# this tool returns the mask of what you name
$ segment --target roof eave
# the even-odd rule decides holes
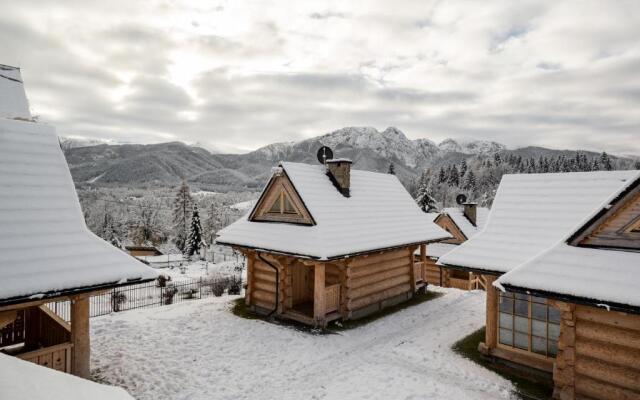
[[[280,250],[275,250],[257,246],[252,246],[220,241],[216,241],[216,243],[221,245],[241,248],[254,251],[262,251],[276,254],[321,261],[331,261],[354,257],[384,251],[388,251],[405,247],[416,246],[437,242],[448,239],[450,237],[443,237],[445,238],[440,238],[424,241],[415,242],[368,250],[361,251],[359,252],[347,253],[340,255],[324,257],[299,253],[288,252]]]
[[[640,306],[635,306],[627,304],[612,302],[584,297],[558,293],[557,292],[526,288],[505,283],[500,284],[507,290],[513,292],[526,294],[562,301],[599,308],[603,308],[609,311],[618,311],[628,313],[636,314],[640,315]]]
[[[10,298],[0,299],[0,306],[7,306],[30,302],[62,297],[64,297],[83,294],[99,290],[108,289],[149,282],[154,280],[157,278],[141,278],[137,279],[132,279],[122,283],[116,282],[112,282],[96,285],[80,287],[71,289],[67,289],[56,291],[52,291],[41,293],[33,293],[29,295],[16,296]]]

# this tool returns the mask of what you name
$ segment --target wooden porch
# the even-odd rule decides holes
[[[14,305],[12,309],[0,308],[0,352],[56,370],[87,378],[89,377],[89,309],[88,298],[74,298],[71,304],[71,324],[66,322],[43,303],[24,305]]]

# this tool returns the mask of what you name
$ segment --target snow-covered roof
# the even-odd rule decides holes
[[[31,119],[31,115],[29,109],[29,105],[26,96],[22,78],[19,68],[9,66],[0,64],[0,118],[18,118]]]
[[[92,234],[86,226],[70,173],[53,128],[43,124],[0,118],[0,302],[17,301],[31,296],[36,298],[93,287],[108,286],[137,280],[152,279],[157,276],[155,271]]]
[[[473,237],[439,259],[439,264],[457,266],[500,273],[506,272],[525,262],[554,245],[587,221],[609,202],[612,194],[623,189],[640,175],[640,171],[595,171],[566,173],[505,175],[500,183],[489,218],[484,229]]]
[[[0,392],[2,399],[23,400],[47,400],[53,398],[69,400],[134,400],[124,389],[116,387],[100,384],[68,374],[64,373],[0,353]]]
[[[581,247],[569,244],[576,233],[590,226],[593,222],[592,215],[586,222],[568,233],[560,242],[505,274],[498,279],[497,286],[515,287],[531,291],[574,297],[611,307],[640,307],[640,276],[636,273],[640,262],[640,252],[616,249]],[[630,185],[637,185],[640,178],[637,176],[626,185],[611,192],[607,200],[597,211],[599,215],[609,210],[612,204],[624,200],[623,192],[630,189]]]
[[[490,210],[484,207],[477,207],[476,212],[476,226],[474,226],[464,214],[463,208],[454,207],[450,208],[444,208],[441,213],[448,215],[458,227],[465,236],[468,239],[472,237],[483,228],[488,218]]]
[[[426,255],[431,258],[439,259],[440,257],[456,248],[459,245],[448,243],[433,243],[428,245],[427,244]],[[419,249],[416,253],[419,254]]]
[[[521,265],[498,279],[499,284],[593,300],[597,303],[607,304],[608,302],[640,307],[640,275],[637,270],[640,265],[640,253],[629,251],[591,248],[571,246],[563,242]]]
[[[343,196],[335,187],[326,173],[324,166],[285,162],[281,165],[316,223],[313,227],[283,223],[249,221],[248,216],[242,218],[220,232],[218,243],[262,249],[320,259],[328,259],[417,243],[434,241],[451,237],[448,233],[433,223],[419,208],[395,175],[356,170],[351,170],[350,198]]]

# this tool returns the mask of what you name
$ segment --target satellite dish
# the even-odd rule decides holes
[[[464,204],[467,200],[467,198],[465,194],[458,194],[456,198],[456,202],[459,206],[460,205]]]
[[[318,150],[317,154],[317,158],[320,163],[324,165],[325,164],[327,160],[329,160],[333,158],[333,151],[327,146],[323,146]]]

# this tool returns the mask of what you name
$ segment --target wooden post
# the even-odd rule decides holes
[[[253,283],[254,265],[255,255],[252,251],[251,253],[247,254],[247,280],[245,294],[245,305],[251,305],[251,297],[253,290]]]
[[[324,326],[325,322],[325,312],[326,308],[325,303],[325,263],[317,263],[314,267],[314,319],[318,325]]]
[[[426,244],[422,244],[420,247],[420,259],[422,263],[421,274],[422,272],[422,278],[426,285],[427,282],[426,271],[427,256],[426,258]]]
[[[71,341],[73,345],[72,354],[72,374],[86,379],[90,379],[90,343],[89,320],[89,296],[85,295],[72,298],[71,301]]]
[[[414,256],[415,248],[410,246],[409,250],[410,250],[409,254],[410,266],[410,280],[412,296],[416,291],[416,280],[417,278],[415,274],[415,260]]]
[[[498,309],[498,296],[497,289],[492,286],[493,282],[496,280],[496,276],[488,275],[486,277],[487,284],[486,309],[486,325],[485,344],[488,349],[494,349],[497,345],[497,333],[498,323],[497,319]]]

